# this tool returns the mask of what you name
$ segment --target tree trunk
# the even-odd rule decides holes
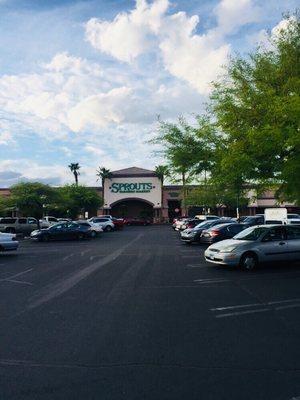
[[[183,190],[182,207],[182,212],[185,217],[186,213],[186,179],[185,172],[182,172],[182,180]]]
[[[78,186],[78,176],[76,172],[74,173],[75,181],[75,185]]]
[[[104,189],[105,178],[102,178],[101,185],[102,183],[102,194],[103,204],[102,208],[103,210],[103,214],[105,214],[105,209],[104,211],[105,204]]]

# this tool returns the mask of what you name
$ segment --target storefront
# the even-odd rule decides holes
[[[161,219],[162,213],[162,187],[160,179],[156,175],[154,171],[144,169],[135,167],[114,171],[110,179],[105,179],[104,186],[104,205],[102,210],[104,214],[110,214],[117,217],[125,217],[150,218],[156,221]]]

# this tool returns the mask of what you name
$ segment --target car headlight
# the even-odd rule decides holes
[[[229,253],[235,250],[236,248],[236,246],[227,246],[229,247],[225,247],[225,248],[220,250],[221,253]]]

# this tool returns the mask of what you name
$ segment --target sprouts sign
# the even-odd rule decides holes
[[[162,188],[161,181],[155,176],[143,177],[145,176],[129,176],[127,177],[113,177],[110,179],[105,179],[104,186],[104,207],[109,209],[111,205],[117,202],[124,200],[129,201],[130,199],[147,201],[149,203],[153,204],[153,207],[161,207],[161,200]]]
[[[111,192],[114,193],[150,193],[153,188],[155,188],[151,182],[132,182],[120,183],[114,182],[110,187]]]

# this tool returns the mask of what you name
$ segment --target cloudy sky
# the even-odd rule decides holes
[[[200,113],[210,91],[210,82],[219,76],[230,54],[239,53],[245,55],[270,31],[281,21],[283,12],[295,10],[298,0],[176,0],[94,0],[0,0],[0,187],[6,187],[20,180],[37,180],[57,185],[73,181],[67,167],[70,162],[79,162],[82,167],[81,182],[91,185],[97,185],[95,171],[99,165],[115,170],[133,165],[151,169],[161,161],[151,155],[152,147],[146,142],[155,134],[157,115],[166,120],[173,120],[180,114],[189,116]]]

